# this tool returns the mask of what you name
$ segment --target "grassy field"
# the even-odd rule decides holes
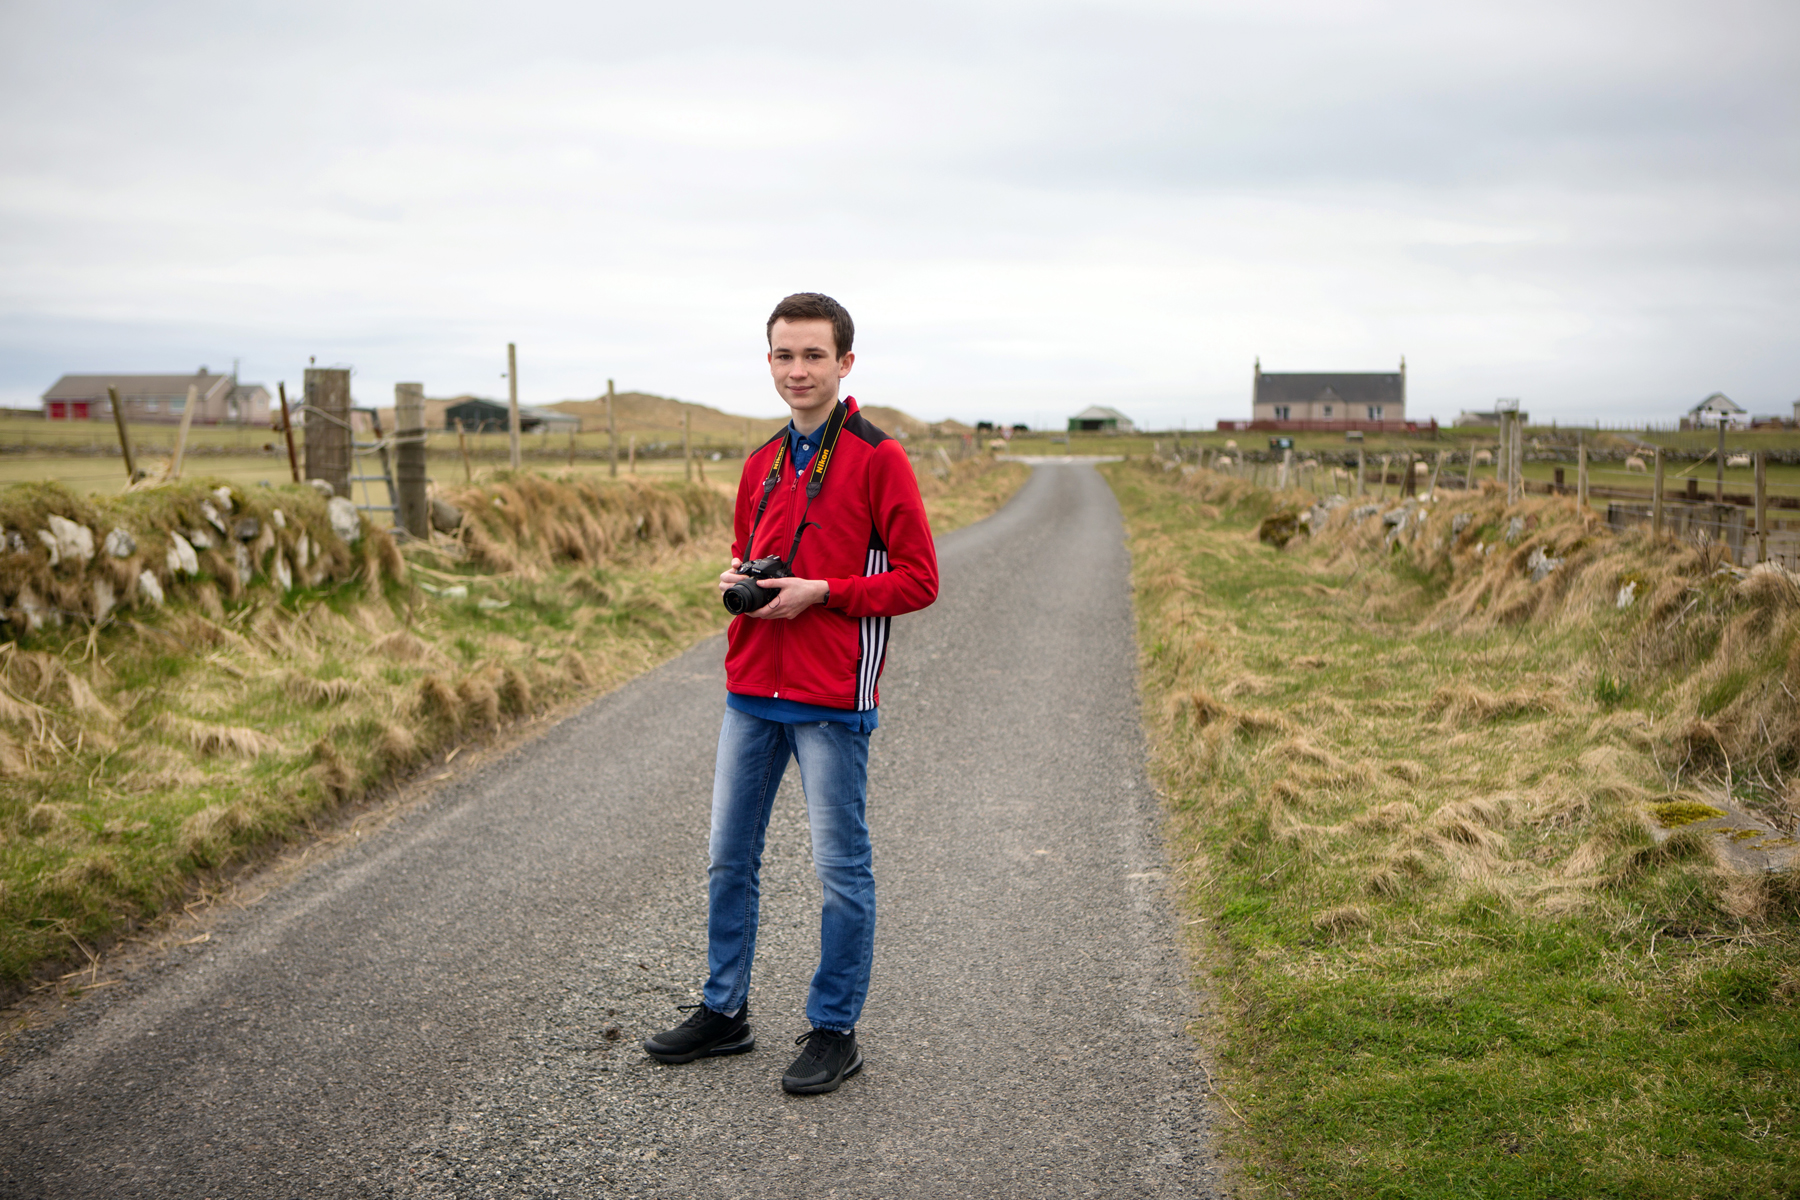
[[[1744,876],[1721,869],[1716,842],[1670,827],[1728,805],[1792,834],[1800,806],[1787,775],[1799,766],[1800,590],[1783,577],[1716,575],[1717,559],[1691,547],[1607,538],[1563,501],[1534,500],[1509,512],[1491,493],[1448,502],[1389,544],[1377,519],[1277,548],[1258,540],[1260,523],[1289,504],[1234,480],[1120,464],[1107,469],[1131,531],[1146,718],[1195,947],[1222,1015],[1200,1038],[1220,1044],[1221,1128],[1249,1195],[1275,1197],[1745,1197],[1800,1196],[1800,888],[1792,876]],[[1527,568],[1534,549],[1559,560],[1541,582]]]
[[[0,525],[28,531],[30,553],[0,554],[6,596],[28,585],[70,615],[33,633],[7,624],[0,665],[0,995],[82,966],[99,943],[153,917],[218,871],[289,839],[307,838],[342,805],[548,708],[617,685],[726,625],[714,582],[729,557],[731,488],[672,478],[607,481],[579,473],[520,472],[444,490],[467,516],[460,536],[397,547],[374,530],[349,551],[328,532],[323,500],[309,487],[235,488],[233,521],[253,515],[264,529],[243,580],[215,545],[191,574],[164,573],[167,606],[122,603],[97,624],[75,613],[102,577],[118,590],[142,568],[158,571],[172,531],[205,530],[214,478],[97,501],[42,487],[0,489]],[[933,528],[942,533],[994,511],[1029,474],[1023,466],[972,461],[920,478]],[[34,533],[53,511],[101,533],[119,525],[135,533],[139,554],[120,563],[100,554],[84,572],[46,565]],[[303,530],[330,571],[285,591],[271,580],[277,561],[304,569]]]

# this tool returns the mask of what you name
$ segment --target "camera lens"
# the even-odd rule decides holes
[[[723,603],[728,612],[737,615],[760,608],[771,598],[772,589],[763,589],[750,580],[744,580],[734,584],[723,593]]]

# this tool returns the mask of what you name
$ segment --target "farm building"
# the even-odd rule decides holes
[[[1219,422],[1219,429],[1228,430],[1404,432],[1413,427],[1406,419],[1406,369],[1403,357],[1396,373],[1264,373],[1257,359],[1253,376],[1252,420]]]
[[[508,407],[506,403],[474,397],[465,397],[445,407],[445,429],[451,431],[462,430],[468,432],[506,432],[509,427]],[[580,420],[577,416],[543,409],[520,406],[521,432],[563,431],[580,429]]]
[[[108,388],[117,388],[128,421],[136,423],[175,423],[181,420],[191,385],[199,396],[192,420],[194,424],[268,425],[271,394],[262,384],[241,384],[234,375],[211,374],[204,366],[195,374],[70,374],[62,376],[41,398],[46,421],[113,421]]]
[[[1069,418],[1067,428],[1071,432],[1132,432],[1136,429],[1132,420],[1114,408],[1094,405]]]

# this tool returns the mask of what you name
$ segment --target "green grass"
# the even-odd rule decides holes
[[[1284,552],[1258,542],[1253,531],[1275,501],[1244,486],[1124,464],[1107,469],[1132,538],[1146,714],[1157,776],[1172,806],[1170,836],[1199,957],[1221,1014],[1208,1032],[1226,1103],[1217,1123],[1249,1195],[1292,1197],[1771,1197],[1800,1195],[1800,953],[1794,884],[1724,879],[1699,841],[1679,835],[1656,847],[1645,825],[1647,805],[1670,794],[1657,760],[1681,761],[1643,731],[1667,729],[1700,690],[1655,659],[1622,653],[1650,627],[1644,609],[1616,612],[1600,587],[1592,619],[1445,620],[1466,584],[1376,541],[1345,550],[1301,539]],[[1495,583],[1494,605],[1515,607],[1522,582]]]

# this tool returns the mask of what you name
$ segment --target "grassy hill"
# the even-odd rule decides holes
[[[691,415],[694,438],[706,441],[741,440],[747,421],[753,440],[759,442],[771,436],[786,423],[784,418],[749,418],[727,413],[709,406],[640,392],[623,392],[613,397],[619,434],[680,434],[684,412]],[[905,434],[908,439],[929,437],[935,428],[940,436],[957,436],[970,428],[957,422],[927,423],[891,407],[872,405],[860,409],[869,419],[889,434]],[[580,417],[583,432],[598,432],[606,429],[606,402],[604,396],[591,400],[572,400],[551,404],[548,408]]]

